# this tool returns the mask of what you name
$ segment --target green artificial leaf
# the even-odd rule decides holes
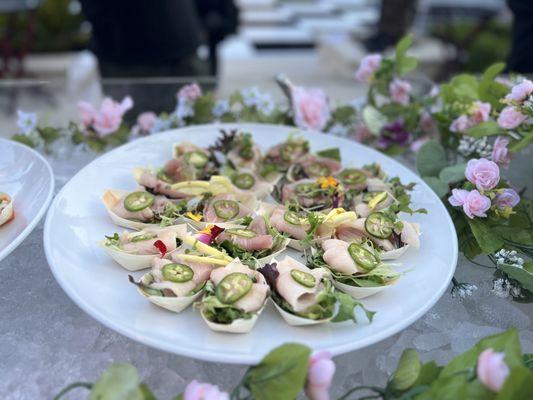
[[[140,391],[143,396],[143,400],[157,400],[157,399],[150,389],[145,383],[141,383],[139,386]]]
[[[411,46],[413,42],[413,36],[411,35],[406,35],[396,44],[395,53],[396,61],[400,60],[401,59],[405,56],[407,51]]]
[[[428,390],[415,397],[416,400],[457,400],[461,399],[476,400],[493,400],[495,395],[495,394],[488,390],[479,380],[470,381],[466,379],[467,373],[462,373],[454,376],[439,377],[439,379],[435,380]]]
[[[441,170],[447,166],[447,163],[445,150],[441,144],[434,140],[429,140],[422,146],[417,154],[416,161],[416,167],[419,174],[424,177],[434,177],[438,176]]]
[[[512,368],[501,389],[495,399],[498,400],[531,400],[533,393],[533,372],[529,369],[523,366],[517,366]]]
[[[447,184],[460,182],[465,179],[465,174],[466,164],[464,163],[454,165],[443,168],[440,172],[439,175],[440,180],[447,183]]]
[[[491,104],[492,108],[497,111],[501,110],[505,105],[500,101],[507,93],[509,89],[502,83],[495,81],[495,78],[502,72],[505,67],[505,63],[496,63],[487,68],[481,77],[478,91],[480,100]]]
[[[409,57],[407,56],[403,58],[403,59],[397,66],[397,70],[399,75],[402,76],[416,69],[418,65],[418,60],[414,57]]]
[[[511,278],[519,282],[520,286],[524,288],[533,293],[533,274],[524,268],[520,268],[512,265],[508,265],[504,264],[497,267]]]
[[[382,114],[374,107],[368,105],[364,107],[362,112],[363,116],[363,120],[367,128],[375,135],[379,135],[381,130],[387,123],[387,118]]]
[[[198,98],[194,104],[194,114],[193,118],[194,122],[199,124],[212,122],[213,118],[212,114],[212,110],[215,104],[214,94],[210,92]]]
[[[45,144],[51,144],[61,136],[60,129],[55,128],[51,127],[45,127],[43,128],[37,128],[37,131],[39,135],[43,140]]]
[[[527,353],[523,355],[523,361],[525,366],[530,369],[533,369],[533,353]]]
[[[182,394],[180,394],[176,396],[171,400],[184,400],[184,395]]]
[[[244,379],[244,384],[250,391],[255,400],[294,400],[301,391],[305,384],[311,350],[306,346],[299,344],[289,343],[276,348],[266,355],[258,365],[250,368]]]
[[[502,237],[491,227],[485,221],[480,218],[476,218],[472,219],[468,218],[467,220],[470,227],[471,231],[477,242],[482,252],[486,254],[490,254],[495,252],[503,247],[504,241]]]
[[[480,138],[485,136],[489,136],[496,135],[503,133],[503,131],[495,121],[486,121],[474,126],[470,128],[466,131],[466,135],[471,136],[475,138]]]
[[[25,135],[21,134],[16,134],[11,137],[11,140],[18,142],[32,148],[34,148],[37,146],[36,145],[33,140],[29,137]]]
[[[456,76],[448,83],[441,85],[441,96],[444,102],[447,103],[452,104],[456,102],[468,105],[477,100],[479,100],[478,95],[478,88],[479,84],[477,79],[475,76],[468,74],[461,74]]]
[[[422,178],[430,187],[437,195],[440,198],[442,198],[449,193],[449,184],[444,181],[438,178],[434,177],[427,177],[427,176]]]
[[[349,105],[344,105],[338,107],[334,109],[331,116],[331,120],[335,123],[339,123],[343,125],[351,125],[355,119],[357,115],[357,110],[353,106]]]
[[[406,349],[402,354],[396,369],[389,384],[392,390],[401,392],[409,389],[414,385],[420,375],[422,364],[417,353],[414,349]]]
[[[104,372],[98,381],[94,385],[91,391],[90,400],[145,400],[143,392],[140,387],[139,377],[136,368],[129,364],[111,364]]]
[[[341,157],[339,148],[329,148],[331,149],[326,149],[319,151],[316,153],[318,156],[338,161],[340,162],[341,161]]]
[[[443,367],[439,367],[434,361],[429,361],[431,362],[426,363],[421,366],[420,373],[414,385],[412,386],[429,385],[436,379],[437,379]]]
[[[509,147],[510,150],[516,153],[524,149],[528,146],[529,146],[530,142],[533,142],[533,132],[530,132],[530,133],[522,137],[520,140],[512,141]]]
[[[412,35],[407,35],[398,42],[396,46],[395,53],[395,65],[396,71],[398,75],[402,76],[416,69],[418,62],[416,58],[405,55],[413,43],[413,39]]]
[[[526,229],[520,229],[516,227],[512,226],[500,226],[493,228],[503,239],[512,244],[518,246],[524,246],[528,247],[533,246],[533,229],[530,228]]]

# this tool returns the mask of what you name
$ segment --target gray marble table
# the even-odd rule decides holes
[[[47,399],[53,397],[61,388],[74,381],[94,381],[110,362],[130,362],[138,368],[142,377],[161,399],[169,399],[184,388],[188,381],[195,379],[212,382],[227,390],[237,383],[246,367],[203,362],[159,351],[124,337],[102,325],[83,312],[69,299],[56,282],[48,266],[43,249],[42,221],[32,234],[10,255],[0,263],[0,398],[8,400],[23,399]],[[356,384],[383,385],[388,375],[393,371],[401,353],[407,347],[415,348],[424,360],[433,359],[442,364],[471,346],[482,337],[513,327],[520,331],[524,351],[533,353],[533,305],[515,303],[509,298],[499,297],[492,291],[492,271],[475,265],[460,257],[456,275],[457,281],[474,283],[478,289],[465,298],[452,297],[450,289],[429,312],[410,327],[386,340],[364,349],[336,357],[337,369],[334,384],[333,394],[338,395]],[[94,158],[95,154],[70,149],[61,153],[48,156],[56,175],[56,190],[60,189],[80,168]],[[527,154],[513,163],[512,175],[516,185],[523,186],[532,183],[528,161],[532,154]],[[72,392],[70,399],[86,398],[86,392]]]

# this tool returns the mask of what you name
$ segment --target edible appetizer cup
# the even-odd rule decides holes
[[[271,298],[276,308],[282,317],[289,325],[298,326],[322,324],[331,321],[335,314],[337,301],[329,277],[328,271],[322,268],[310,269],[287,255],[282,261],[273,260],[271,264],[265,266],[259,270],[266,278],[271,288]]]
[[[0,193],[0,226],[1,226],[12,220],[14,217],[14,212],[13,203],[11,197],[5,193]]]
[[[326,267],[331,273],[334,286],[338,289],[356,299],[361,299],[378,293],[392,286],[399,278],[401,274],[388,265],[382,262],[379,256],[379,252],[366,242],[359,243],[357,242],[348,243],[337,239],[328,239],[321,243],[322,249],[319,251],[313,249],[313,256],[310,262],[317,267]]]
[[[379,211],[374,211],[365,218],[360,218],[345,222],[335,228],[334,237],[348,242],[356,240],[369,239],[380,252],[380,258],[383,260],[391,260],[399,258],[411,247],[417,249],[421,246],[419,238],[421,234],[419,224],[405,221],[399,220],[395,214]]]
[[[132,232],[115,233],[114,236],[109,236],[100,243],[109,256],[113,258],[116,262],[129,271],[134,271],[149,268],[153,259],[159,256],[169,256],[179,249],[180,237],[184,235],[187,231],[185,223],[180,225],[172,226],[161,228],[146,228],[140,231]]]
[[[156,258],[152,260],[152,270],[146,274],[137,282],[129,275],[129,281],[136,285],[140,294],[156,305],[173,312],[181,312],[200,297],[204,291],[205,285],[209,278],[214,266],[210,263],[196,262],[178,262],[174,260]]]
[[[243,264],[237,258],[224,267],[218,268],[212,271],[210,280],[205,289],[206,294],[200,302],[196,303],[203,319],[211,330],[222,332],[235,333],[246,333],[251,331],[264,308],[269,294],[269,288],[263,276],[258,272]]]

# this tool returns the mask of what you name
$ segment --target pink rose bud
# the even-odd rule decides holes
[[[493,349],[489,348],[481,352],[478,358],[477,367],[477,378],[489,389],[494,392],[499,392],[501,389],[510,371],[504,360],[505,354],[501,352],[494,352]]]
[[[361,124],[356,127],[354,133],[354,138],[357,142],[361,142],[361,143],[365,142],[370,139],[374,137],[372,133],[366,126]]]
[[[294,122],[299,128],[320,131],[324,129],[330,117],[330,111],[327,96],[321,89],[311,88],[309,89],[297,86],[292,89],[291,93],[291,97],[294,116]]]
[[[510,160],[510,153],[507,147],[509,144],[509,140],[504,137],[497,137],[494,143],[491,158],[494,162],[501,166],[508,167]]]
[[[200,97],[202,96],[202,91],[200,87],[197,83],[193,83],[191,84],[183,86],[178,92],[177,95],[178,100],[181,98],[183,98],[190,102],[194,102],[195,101]]]
[[[521,82],[512,88],[510,93],[506,95],[505,99],[511,101],[521,102],[527,98],[533,91],[533,82],[527,79],[526,79]]]
[[[229,400],[229,395],[225,392],[221,392],[217,386],[207,383],[202,383],[194,380],[189,383],[185,389],[183,396],[183,400]]]
[[[91,126],[94,121],[96,115],[96,111],[93,105],[89,103],[84,101],[81,101],[77,103],[77,107],[79,115],[80,115],[81,121],[85,128],[87,128]]]
[[[130,96],[126,96],[121,103],[117,103],[110,98],[105,98],[102,103],[95,117],[92,125],[94,129],[101,137],[106,136],[117,131],[121,124],[124,113],[133,107],[133,102]]]
[[[461,189],[453,189],[452,194],[447,201],[453,206],[462,206],[463,210],[470,220],[475,216],[480,217],[487,217],[486,212],[491,208],[491,200],[486,196],[482,195],[476,190],[469,191]]]
[[[452,122],[450,126],[450,131],[456,133],[463,133],[473,126],[473,124],[471,120],[465,115],[461,115],[453,121]]]
[[[144,132],[148,132],[151,130],[155,123],[157,119],[157,115],[153,112],[143,112],[138,116],[137,120],[137,124],[140,129]]]
[[[361,62],[359,67],[355,74],[356,79],[361,82],[366,83],[370,83],[376,71],[380,66],[382,58],[380,54],[372,54],[364,57]]]
[[[471,119],[472,123],[476,125],[489,120],[490,115],[491,107],[490,103],[485,103],[477,101],[473,103],[471,114]]]
[[[520,197],[514,189],[506,188],[501,191],[495,198],[495,203],[498,208],[502,210],[506,208],[512,208],[516,206],[520,201]]]
[[[335,365],[331,358],[331,354],[325,350],[314,354],[311,357],[308,371],[307,382],[305,390],[307,397],[311,400],[330,400],[329,389],[331,385],[335,371]]]
[[[528,117],[524,115],[511,106],[506,106],[501,112],[499,116],[497,121],[500,127],[507,129],[513,129],[517,127],[525,121]]]
[[[478,190],[483,190],[485,191],[493,189],[499,183],[500,177],[500,173],[498,165],[494,162],[483,158],[481,159],[472,159],[468,161],[465,172],[465,176],[471,183],[475,184]]]
[[[398,79],[394,79],[389,86],[389,93],[391,97],[392,101],[405,105],[409,104],[410,97],[409,96],[411,89],[411,85],[408,81]]]

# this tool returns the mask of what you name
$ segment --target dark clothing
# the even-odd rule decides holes
[[[177,61],[189,58],[195,54],[201,43],[202,31],[193,0],[81,0],[83,11],[86,17],[92,23],[92,48],[99,60],[123,65],[132,64],[158,64]]]
[[[508,5],[514,15],[514,22],[512,30],[512,40],[511,53],[508,60],[508,71],[513,72],[527,74],[533,73],[533,5],[531,0],[508,0]]]

